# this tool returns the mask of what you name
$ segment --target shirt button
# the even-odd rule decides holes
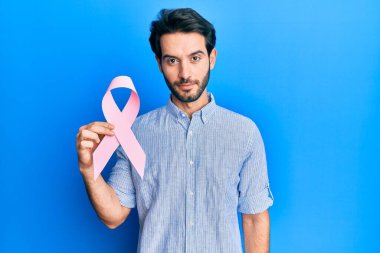
[[[189,163],[191,164],[189,165],[193,165],[193,161],[191,159]]]
[[[192,131],[190,129],[189,134],[190,135],[192,135]]]
[[[191,191],[189,192],[190,196],[193,196],[193,192]]]
[[[184,116],[185,118],[185,114],[184,113],[181,114],[183,118]]]

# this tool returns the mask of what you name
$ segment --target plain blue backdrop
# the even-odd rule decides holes
[[[380,70],[380,2],[375,0],[353,1],[348,0],[232,1],[109,1],[93,0],[73,1],[0,1],[0,113],[1,166],[0,187],[1,193],[0,252],[135,252],[137,247],[138,223],[136,209],[121,227],[110,231],[99,221],[88,200],[78,168],[75,146],[75,136],[80,126],[98,120],[104,121],[101,109],[101,99],[112,78],[118,75],[128,75],[132,77],[141,99],[140,114],[166,104],[169,92],[158,69],[148,42],[150,23],[161,8],[192,7],[213,23],[216,29],[218,58],[208,86],[218,104],[252,118],[258,125],[265,141],[270,181],[275,200],[271,210],[271,252],[380,252],[379,188]],[[103,175],[109,175],[110,163]]]

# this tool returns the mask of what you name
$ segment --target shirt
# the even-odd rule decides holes
[[[273,197],[269,186],[264,145],[259,131],[256,125],[251,119],[216,105],[213,93],[208,93],[209,103],[200,110],[193,113],[191,119],[169,99],[167,105],[137,117],[132,126],[132,130],[146,154],[146,161],[143,180],[139,175],[120,146],[116,149],[117,161],[111,172],[108,183],[114,190],[123,206],[130,208],[137,207],[140,227],[137,252],[145,253],[179,252],[194,253],[204,252],[211,253],[229,253],[242,252],[241,240],[237,212],[253,214],[263,212],[273,204]]]

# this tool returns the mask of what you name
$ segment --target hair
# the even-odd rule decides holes
[[[190,32],[197,32],[205,37],[206,44],[206,48],[209,56],[216,43],[216,39],[215,30],[213,25],[194,10],[190,8],[181,8],[179,9],[162,9],[159,13],[156,20],[152,21],[150,29],[151,34],[150,35],[149,40],[151,48],[155,55],[161,59],[162,55],[160,40],[161,36],[165,34],[179,32],[189,33]]]

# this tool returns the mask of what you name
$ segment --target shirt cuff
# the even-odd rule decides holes
[[[270,189],[268,185],[264,190],[257,194],[253,196],[247,196],[241,197],[239,198],[238,211],[242,213],[251,214],[256,214],[261,213],[268,209],[269,207],[273,205],[274,199]]]
[[[134,208],[136,205],[136,199],[134,195],[131,195],[121,191],[117,189],[118,188],[114,185],[113,185],[112,181],[109,181],[108,183],[112,189],[113,189],[117,196],[121,205],[128,208]]]

